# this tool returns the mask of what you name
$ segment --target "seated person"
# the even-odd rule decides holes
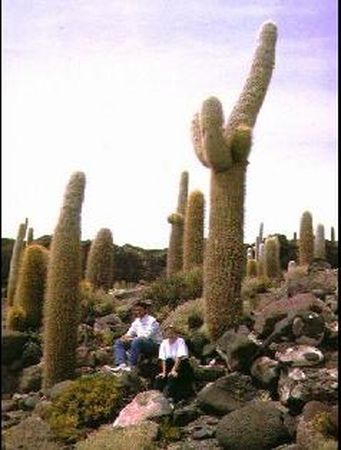
[[[113,371],[124,370],[128,371],[137,366],[138,360],[141,354],[148,356],[157,355],[159,345],[162,340],[162,337],[159,324],[153,316],[148,314],[149,306],[148,302],[140,301],[133,306],[133,313],[136,318],[131,325],[127,333],[117,340],[114,345],[116,366]],[[129,349],[128,357],[126,353]],[[128,366],[126,362],[128,360]]]
[[[183,338],[179,337],[173,325],[170,325],[165,329],[166,337],[162,342],[159,349],[159,358],[162,364],[162,371],[157,377],[155,384],[155,388],[163,392],[165,396],[177,402],[193,394],[193,389],[192,385],[194,377],[192,367],[188,359],[188,348]]]

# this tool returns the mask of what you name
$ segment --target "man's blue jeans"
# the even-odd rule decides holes
[[[141,354],[148,356],[157,355],[158,348],[158,344],[152,340],[147,338],[134,338],[129,341],[124,341],[120,339],[116,340],[114,346],[115,356],[115,360],[116,366],[126,362],[126,352],[129,348],[128,359],[128,364],[131,366],[136,366],[140,355]]]

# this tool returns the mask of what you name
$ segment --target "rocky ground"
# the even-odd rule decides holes
[[[70,381],[60,383],[47,391],[41,390],[41,344],[39,337],[3,331],[2,388],[2,448],[7,450],[22,449],[102,449],[123,450],[127,449],[204,450],[228,449],[233,450],[337,450],[338,422],[338,309],[337,270],[315,266],[310,272],[309,278],[283,283],[277,288],[257,295],[257,300],[239,327],[228,331],[213,345],[195,328],[187,338],[192,355],[191,360],[194,368],[196,393],[193,397],[174,406],[158,391],[153,390],[152,380],[158,369],[156,359],[142,362],[137,373],[106,375],[113,380],[119,378],[122,382],[134,387],[124,404],[111,420],[86,431],[77,442],[68,443],[58,440],[44,417],[45,405],[51,402],[74,382]],[[112,298],[117,307],[115,312],[92,318],[79,326],[78,375],[104,373],[104,366],[113,362],[111,341],[126,331],[129,324],[129,308],[143,294],[143,288],[114,291]]]

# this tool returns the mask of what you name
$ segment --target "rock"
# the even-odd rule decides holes
[[[61,394],[65,391],[69,389],[69,387],[73,385],[74,381],[70,380],[65,380],[55,384],[55,385],[50,388],[45,390],[45,394],[52,400],[54,400]]]
[[[9,366],[2,365],[1,368],[1,386],[2,396],[3,398],[5,394],[10,396],[17,389],[19,377],[20,375],[16,373],[14,373],[7,367]]]
[[[76,367],[85,367],[83,366],[90,367],[95,367],[96,363],[96,360],[94,352],[89,349],[89,348],[83,345],[79,346],[76,350]]]
[[[26,411],[21,410],[18,410],[14,411],[10,411],[6,413],[2,413],[2,427],[3,429],[7,429],[13,427],[21,422],[26,418],[28,417],[30,413]]]
[[[225,414],[240,408],[247,402],[255,398],[257,392],[256,388],[252,385],[251,377],[235,372],[234,373],[227,375],[204,387],[199,393],[197,397],[199,407],[205,412],[220,415]]]
[[[283,351],[276,351],[275,358],[282,363],[289,365],[293,367],[297,367],[314,366],[319,364],[323,361],[324,357],[321,351],[314,347],[309,346],[305,345],[296,345],[288,347]]]
[[[157,423],[147,420],[142,423],[132,426],[121,428],[114,428],[111,426],[104,426],[89,435],[86,440],[79,442],[75,446],[75,450],[91,450],[95,449],[118,450],[149,450],[156,448],[154,441],[157,439],[159,425]]]
[[[200,440],[209,438],[214,437],[215,433],[215,431],[207,427],[203,427],[198,430],[195,430],[192,435],[192,438],[195,440]]]
[[[200,416],[200,411],[197,407],[190,405],[180,409],[176,409],[173,414],[173,421],[174,425],[179,426],[184,426],[193,421],[198,417]]]
[[[238,370],[244,372],[248,372],[253,359],[256,357],[259,346],[254,340],[249,338],[250,330],[245,326],[240,326],[237,331],[233,330],[226,331],[221,338],[217,341],[216,350],[219,355],[225,360],[230,371]]]
[[[27,334],[17,331],[3,330],[2,335],[1,347],[2,353],[2,365],[8,365],[12,362],[21,358],[25,345],[29,338]]]
[[[311,293],[305,293],[301,294],[298,294],[292,297],[287,298],[287,297],[277,300],[265,306],[262,310],[257,312],[254,328],[254,331],[258,334],[260,338],[267,338],[273,331],[276,323],[288,316],[289,312],[292,315],[300,313],[303,311],[312,311],[320,314],[327,309],[323,301],[319,300]]]
[[[115,427],[124,427],[138,424],[148,419],[164,416],[171,414],[172,408],[169,402],[160,391],[153,390],[141,392],[134,398],[132,402],[122,409],[115,421],[113,425]]]
[[[61,445],[53,441],[53,435],[48,424],[39,417],[35,415],[32,415],[24,420],[19,424],[6,431],[4,435],[5,446],[6,450],[20,450],[18,449],[33,450],[41,449],[48,450],[59,450],[63,448]]]
[[[110,314],[96,319],[94,324],[94,328],[93,328],[95,333],[98,333],[109,330],[112,331],[119,331],[119,335],[123,334],[126,330],[126,325],[124,325],[122,321],[117,315],[117,314],[112,313]]]
[[[42,367],[39,363],[38,365],[31,366],[24,369],[21,376],[19,384],[19,392],[27,393],[37,391],[41,388],[42,380]]]
[[[195,440],[190,439],[192,438],[187,438],[184,440],[183,438],[181,442],[173,443],[172,443],[167,446],[167,450],[221,450],[222,447],[218,444],[218,441],[214,438],[206,439],[201,441]]]
[[[226,367],[217,365],[203,365],[199,364],[194,358],[191,358],[190,361],[193,368],[194,378],[198,381],[214,381],[223,376],[226,375],[227,371]]]
[[[186,342],[188,346],[190,353],[194,356],[200,359],[203,355],[203,351],[206,345],[210,342],[206,334],[200,330],[196,330],[196,331],[191,332],[189,339]]]
[[[300,449],[305,450],[317,450],[325,446],[329,449],[333,448],[337,449],[337,443],[334,438],[337,438],[337,429],[333,427],[331,419],[330,421],[331,410],[330,406],[317,401],[311,401],[306,404],[298,421],[297,431],[297,435],[296,439]]]
[[[16,410],[18,409],[18,405],[16,400],[9,399],[7,400],[3,400],[2,398],[1,403],[1,410],[2,412],[6,412]]]
[[[268,385],[276,381],[279,377],[279,362],[266,356],[263,356],[256,359],[253,363],[251,369],[251,375],[258,381],[263,385]]]
[[[324,337],[325,327],[325,321],[323,316],[313,311],[304,311],[295,316],[294,317],[292,323],[292,332],[295,337],[295,339],[298,344],[315,345],[319,345]]]
[[[288,406],[294,413],[301,410],[304,404],[312,400],[317,400],[323,402],[337,402],[338,394],[337,368],[333,369],[319,368],[306,368],[302,369],[296,368],[290,368],[281,372],[280,378],[278,384],[278,392],[280,400],[283,404]]]
[[[337,349],[338,347],[338,321],[334,321],[326,324],[325,337],[323,344],[328,347]]]
[[[225,448],[232,450],[267,450],[282,444],[290,442],[291,438],[288,430],[283,421],[283,413],[270,402],[254,402],[230,413],[222,418],[217,427],[216,436],[220,444]]]

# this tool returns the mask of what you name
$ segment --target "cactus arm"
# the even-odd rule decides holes
[[[195,152],[199,160],[204,166],[209,168],[209,165],[207,161],[204,148],[202,144],[202,135],[200,127],[200,117],[198,112],[194,117],[192,121],[191,131],[192,137],[192,141]]]
[[[259,111],[261,107],[271,78],[275,60],[275,48],[277,37],[277,28],[273,23],[267,22],[262,26],[259,37],[259,42],[254,57],[249,74],[247,78],[241,94],[229,117],[226,127],[226,132],[230,129],[235,129],[239,124],[244,124],[252,128],[256,121]]]

